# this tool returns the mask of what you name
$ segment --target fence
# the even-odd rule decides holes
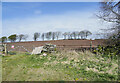
[[[26,52],[27,52],[31,54],[31,52],[23,46],[18,46],[14,48],[13,48],[10,50],[7,51],[18,51],[16,49],[18,48],[18,50],[20,53],[22,49],[23,50]]]

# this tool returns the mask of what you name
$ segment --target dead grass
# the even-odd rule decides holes
[[[86,53],[81,52],[71,51],[63,51],[54,53],[50,54],[47,54],[47,56],[31,55],[19,55],[7,56],[3,57],[3,78],[1,78],[5,81],[16,81],[14,80],[21,81],[47,81],[58,81],[62,80],[67,81],[76,81],[74,80],[83,81],[96,81],[105,80],[112,81],[117,80],[118,70],[119,69],[115,69],[118,67],[117,60],[110,61],[108,64],[108,61],[110,60],[100,57],[102,56],[97,56],[94,54],[88,51],[84,52]]]

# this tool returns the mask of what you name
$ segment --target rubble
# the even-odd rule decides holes
[[[50,44],[45,44],[45,46],[43,46],[43,52],[49,52],[50,53],[55,51],[56,47],[56,45]]]
[[[32,54],[40,54],[42,52],[43,48],[43,46],[39,47],[35,47],[35,49],[33,49]]]
[[[45,44],[44,46],[36,47],[35,48],[34,50],[33,48],[32,54],[42,54],[40,53],[45,52],[50,53],[55,51],[56,49],[56,45],[50,44]],[[43,55],[46,56],[46,54]]]
[[[47,56],[47,54],[45,53],[43,53],[43,56]]]

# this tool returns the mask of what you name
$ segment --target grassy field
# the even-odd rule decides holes
[[[103,58],[100,56],[98,56],[88,51],[84,52],[86,53],[81,52],[69,51],[61,51],[63,52],[58,52],[50,54],[47,54],[47,56],[43,56],[43,54],[39,55],[34,55],[20,54],[8,56],[4,56],[2,61],[3,65],[3,69],[2,74],[3,74],[2,79],[4,81],[117,81],[118,79],[118,60],[111,60],[107,58]]]

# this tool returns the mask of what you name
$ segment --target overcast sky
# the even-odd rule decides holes
[[[27,40],[33,40],[33,36],[34,32],[38,32],[43,33],[41,32],[55,31],[59,31],[63,32],[68,31],[75,31],[88,30],[92,32],[93,34],[90,38],[95,38],[95,36],[94,34],[100,30],[98,29],[106,28],[108,24],[107,23],[103,24],[95,15],[97,11],[98,12],[100,4],[97,2],[3,2],[2,5],[2,24],[3,22],[2,29],[2,36],[7,36],[14,34],[27,34],[29,35],[29,39]]]

